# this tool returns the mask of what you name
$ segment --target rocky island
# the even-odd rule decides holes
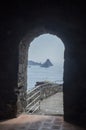
[[[51,66],[53,66],[53,65],[49,59],[47,59],[44,63],[40,63],[30,60],[29,62],[29,66],[35,65],[39,65],[38,66],[47,68]]]
[[[49,59],[48,59],[40,66],[42,67],[49,68],[47,67],[53,66],[53,65]]]

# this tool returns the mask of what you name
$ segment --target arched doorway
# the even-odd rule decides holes
[[[63,81],[64,63],[64,45],[61,39],[55,35],[54,35],[48,33],[44,34],[43,34],[35,38],[30,44],[30,46],[28,52],[28,61],[27,78],[27,87],[28,91],[32,91],[33,96],[35,94],[37,93],[34,98],[33,97],[32,102],[35,100],[36,103],[36,98],[40,95],[42,98],[43,101],[40,101],[40,110],[36,111],[38,110],[35,111],[34,110],[36,106],[33,104],[32,106],[28,106],[28,103],[27,106],[27,111],[32,108],[32,112],[34,111],[34,113],[37,114],[41,114],[58,115],[63,115]],[[41,96],[39,92],[38,94],[36,90],[37,87],[37,90],[39,85],[39,89],[41,92]],[[28,94],[28,99],[31,100],[31,97],[30,99]],[[35,87],[35,91],[34,89]],[[38,102],[38,99],[37,100]],[[30,103],[31,105],[31,102]]]
[[[21,91],[21,97],[22,97],[20,102],[21,102],[22,105],[20,106],[23,106],[23,110],[25,109],[28,104],[25,100],[26,96],[26,91],[28,91],[29,87],[31,90],[30,86],[31,86],[31,82],[37,81],[35,83],[40,81],[40,82],[44,81],[44,82],[48,81],[49,82],[53,82],[55,84],[59,84],[59,89],[63,91],[63,85],[61,89],[61,86],[63,83],[64,62],[64,47],[63,43],[60,38],[59,38],[55,35],[53,35],[48,33],[44,33],[41,35],[37,35],[39,36],[34,38],[37,38],[32,41],[39,39],[40,39],[42,43],[41,37],[44,37],[44,39],[50,40],[50,41],[46,47],[44,44],[44,51],[42,46],[41,54],[42,54],[41,56],[40,54],[39,54],[42,60],[43,60],[43,55],[46,59],[44,60],[49,59],[53,62],[54,66],[54,70],[52,69],[53,67],[49,67],[50,71],[45,71],[45,72],[50,74],[48,76],[44,73],[44,75],[46,75],[44,78],[40,76],[41,80],[39,79],[31,78],[34,79],[33,81],[31,81],[30,76],[31,73],[29,72],[28,71],[31,70],[27,68],[31,67],[32,68],[30,64],[28,67],[28,57],[30,61],[31,60],[30,53],[28,53],[28,49],[29,51],[32,44],[32,42],[28,44],[28,40],[26,41],[22,40],[22,42],[20,44],[20,64],[21,62],[20,66],[19,71],[20,69],[19,74],[19,83],[20,81],[19,85],[23,87],[19,87],[22,88]],[[62,99],[62,111],[58,114],[63,114],[63,93],[61,97]],[[48,96],[52,95],[53,91],[50,90],[50,92],[46,92]],[[33,56],[31,57],[35,56],[35,58],[40,59],[37,55],[36,57],[36,55],[32,49]],[[40,60],[35,62],[37,62],[37,63],[41,62]],[[54,93],[56,93],[55,91],[59,91],[57,90],[54,91]],[[42,51],[43,50],[44,53],[42,53]],[[37,46],[39,46],[38,43]],[[40,51],[38,50],[37,50],[38,52]],[[43,69],[45,68],[43,67],[42,67]],[[27,72],[29,73],[27,75]],[[35,86],[35,84],[32,85]],[[39,49],[41,48],[36,48]],[[51,93],[50,95],[48,94]],[[47,43],[43,43],[45,44]],[[42,45],[41,43],[40,45]],[[28,85],[29,83],[30,85]],[[54,89],[56,89],[55,87]],[[49,91],[49,88],[48,89]],[[20,100],[20,97],[19,98]]]

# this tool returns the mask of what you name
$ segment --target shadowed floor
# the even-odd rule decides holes
[[[54,95],[48,98],[43,100],[41,103],[41,110],[39,115],[31,115],[23,114],[21,115],[17,118],[16,118],[9,120],[0,122],[0,130],[86,130],[83,128],[81,128],[72,124],[68,123],[64,121],[63,116],[54,116],[54,114],[59,114],[57,113],[63,114],[63,93],[61,92],[62,93],[57,93]],[[50,116],[46,114],[51,114],[51,112],[53,116]]]
[[[22,115],[17,118],[1,122],[0,125],[0,130],[86,130],[83,128],[81,128],[73,125],[66,122],[64,122],[63,117],[64,116],[52,116],[36,115]]]

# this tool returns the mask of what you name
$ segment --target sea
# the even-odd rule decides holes
[[[47,81],[56,83],[61,84],[63,83],[63,72],[64,74],[63,64],[56,64],[47,68],[38,66],[37,65],[33,65],[29,66],[28,64],[27,77],[27,89],[30,90],[34,88],[36,83],[36,82]]]

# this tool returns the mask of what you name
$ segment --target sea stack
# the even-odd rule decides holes
[[[53,66],[53,65],[49,59],[48,59],[40,66],[42,67],[49,68],[47,67]]]

